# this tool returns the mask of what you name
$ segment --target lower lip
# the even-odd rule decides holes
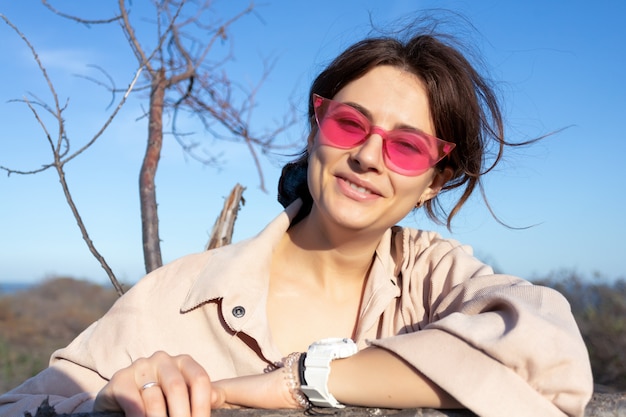
[[[340,189],[343,194],[348,197],[354,200],[361,201],[369,201],[377,199],[381,196],[373,193],[362,193],[351,187],[350,183],[345,180],[341,178],[337,177],[337,182]]]

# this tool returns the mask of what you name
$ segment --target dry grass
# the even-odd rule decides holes
[[[117,298],[115,291],[95,284],[68,278],[56,278],[45,282],[28,290],[9,295],[0,295],[0,393],[8,391],[47,366],[50,355],[53,351],[68,344],[79,333],[105,313]]]

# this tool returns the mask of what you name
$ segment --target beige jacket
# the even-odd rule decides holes
[[[372,344],[395,352],[480,416],[582,416],[592,393],[592,378],[587,352],[566,301],[559,293],[510,276],[493,274],[492,269],[476,260],[468,248],[431,232],[395,227],[386,232],[378,247],[364,295],[356,336],[360,348]],[[283,356],[272,342],[266,315],[266,303],[272,250],[289,227],[294,206],[282,213],[256,237],[222,248],[184,257],[149,274],[118,300],[106,315],[88,328],[69,345],[53,354],[50,367],[0,398],[0,417],[22,417],[25,411],[33,411],[47,396],[59,413],[90,411],[96,394],[116,371],[161,349],[173,355],[188,353],[205,367],[213,380],[241,375],[261,373]]]

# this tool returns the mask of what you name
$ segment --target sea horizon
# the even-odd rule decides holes
[[[37,283],[27,282],[0,282],[0,296],[9,294],[13,294],[20,291],[26,290],[38,284]]]

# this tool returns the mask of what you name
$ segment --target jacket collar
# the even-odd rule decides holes
[[[254,338],[260,346],[270,346],[266,309],[266,304],[272,253],[301,207],[301,201],[297,200],[289,206],[270,223],[255,237],[213,250],[192,286],[181,308],[181,313],[186,313],[208,302],[220,300],[223,319],[233,332],[245,332]],[[397,228],[391,228],[384,233],[378,246],[365,289],[356,338],[357,340],[366,335],[392,300],[401,294],[397,281],[399,270],[397,256],[401,254],[401,249],[396,247]],[[278,352],[266,352],[270,358]]]
[[[229,245],[211,251],[211,255],[192,286],[181,308],[183,314],[194,309],[207,302],[218,299],[227,299],[232,297],[250,300],[249,296],[253,295],[253,299],[258,299],[261,294],[267,291],[271,253],[289,227],[291,222],[300,209],[301,201],[297,200],[283,211],[258,234],[254,237]]]

